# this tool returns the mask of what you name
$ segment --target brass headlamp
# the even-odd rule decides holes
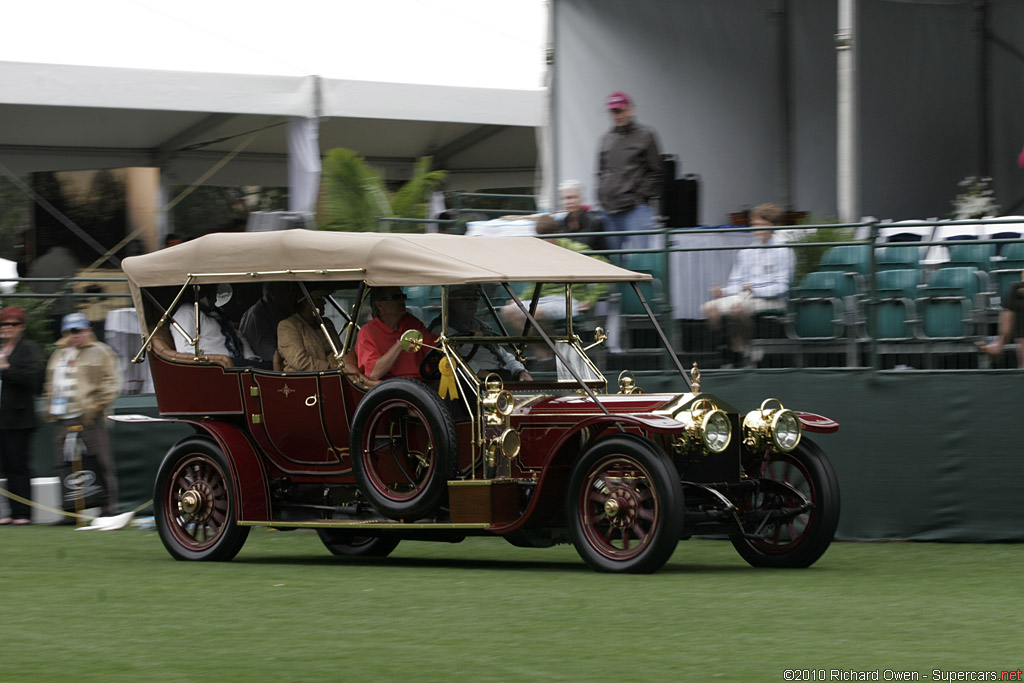
[[[509,460],[516,458],[520,451],[521,444],[519,434],[513,429],[507,428],[498,436],[491,439],[488,445],[489,464],[494,465],[498,460],[499,456]]]
[[[504,390],[500,377],[495,373],[490,373],[484,381],[485,394],[482,399],[482,405],[487,414],[489,423],[499,424],[512,413],[515,407],[515,400],[511,392]]]
[[[785,409],[778,399],[770,398],[763,401],[759,409],[749,412],[743,421],[744,446],[752,450],[761,450],[769,447],[782,452],[791,452],[799,443],[803,432],[798,416],[791,410]],[[775,402],[778,408],[767,407],[770,402]]]
[[[623,370],[618,377],[619,394],[633,395],[638,394],[643,394],[642,389],[637,385],[634,377],[631,371],[627,370]]]
[[[689,411],[681,411],[673,417],[685,425],[685,430],[674,442],[685,451],[704,449],[715,454],[724,452],[731,442],[732,426],[726,413],[720,409],[708,398],[700,398],[693,402]]]
[[[488,426],[487,433],[491,435],[487,442],[487,465],[493,469],[503,458],[507,461],[511,461],[519,455],[521,444],[519,433],[510,427],[508,420],[515,407],[515,400],[513,395],[503,388],[502,379],[495,373],[490,373],[483,382],[484,393],[482,399],[485,421]]]

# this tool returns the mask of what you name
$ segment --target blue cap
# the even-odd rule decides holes
[[[91,327],[90,322],[86,315],[79,312],[64,315],[61,325],[61,333],[74,329],[81,330]]]

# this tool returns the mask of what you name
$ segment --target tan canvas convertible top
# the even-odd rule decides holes
[[[398,286],[518,282],[621,282],[650,280],[650,275],[627,270],[533,237],[471,237],[437,234],[352,233],[297,229],[284,231],[249,233],[216,233],[149,254],[127,258],[121,263],[138,310],[142,309],[139,288],[183,285],[191,275],[194,283],[287,280],[365,281],[369,286]]]

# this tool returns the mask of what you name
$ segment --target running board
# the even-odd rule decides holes
[[[248,520],[235,522],[238,526],[255,527],[296,528],[364,529],[397,530],[430,529],[475,530],[495,528],[502,525],[493,525],[485,523],[418,522],[410,523],[386,520],[326,520],[304,521],[263,521]]]

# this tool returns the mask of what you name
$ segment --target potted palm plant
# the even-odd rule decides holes
[[[335,148],[326,155],[323,164],[323,199],[320,217],[322,229],[349,231],[378,231],[379,217],[408,218],[426,218],[430,194],[441,187],[447,174],[444,170],[431,170],[431,157],[420,157],[415,164],[412,178],[394,192],[389,192],[383,179],[357,152],[346,148]],[[419,232],[417,225],[397,223],[391,226],[392,231]]]

